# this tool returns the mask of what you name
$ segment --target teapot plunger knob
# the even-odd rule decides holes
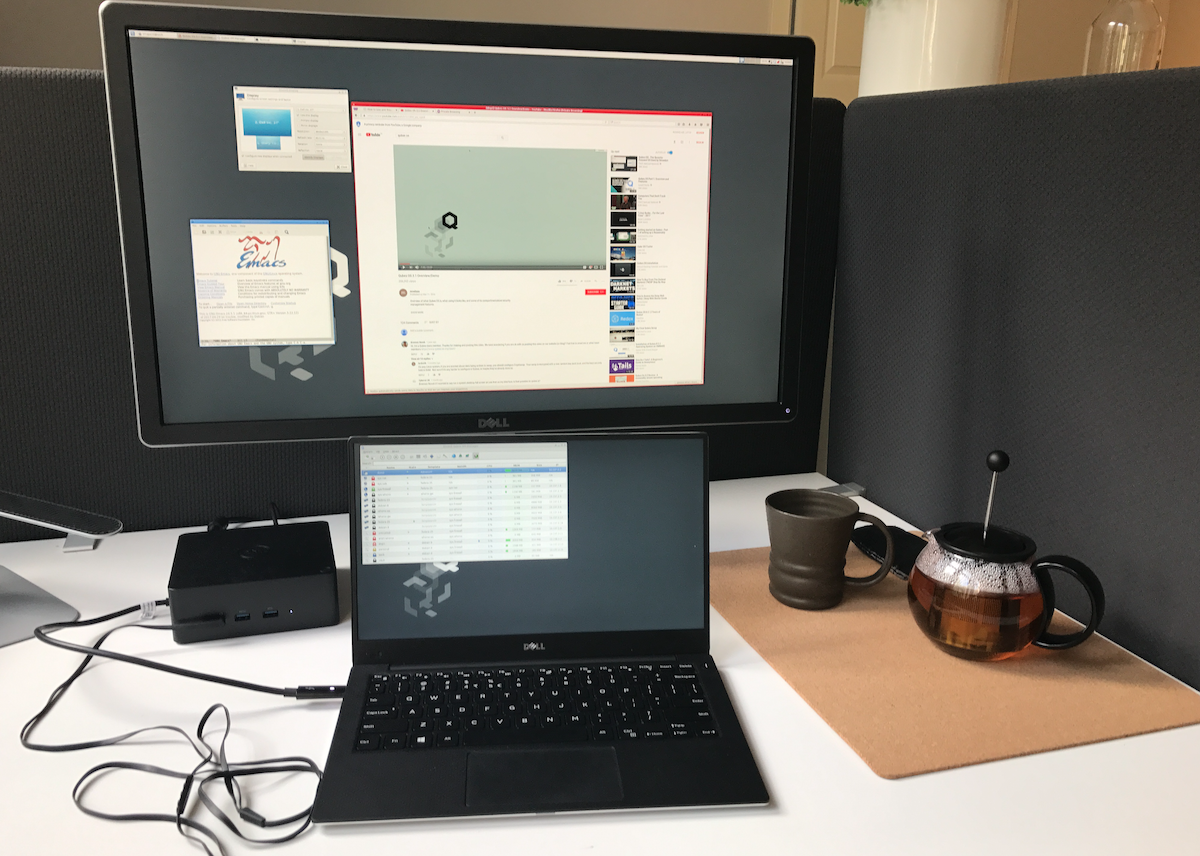
[[[987,456],[986,463],[992,474],[987,507],[983,527],[983,539],[985,544],[993,506],[995,488],[998,474],[1007,469],[1010,463],[1009,455],[1001,450],[994,450]]]

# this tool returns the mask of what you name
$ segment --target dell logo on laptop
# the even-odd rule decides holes
[[[527,642],[523,644],[523,651],[545,651],[545,647],[544,643],[538,642]]]
[[[487,429],[508,428],[509,426],[506,418],[498,418],[492,417],[485,419],[478,419],[478,427],[481,429]]]

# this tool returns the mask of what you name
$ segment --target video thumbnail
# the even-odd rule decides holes
[[[601,150],[466,146],[395,145],[393,149],[394,188],[398,266],[445,269],[587,269],[603,264],[603,244],[597,204],[605,189],[598,179],[607,177],[607,155]],[[513,176],[539,175],[539,179],[514,192]],[[530,238],[529,223],[537,223],[536,241]]]

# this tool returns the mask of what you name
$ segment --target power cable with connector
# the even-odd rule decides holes
[[[176,725],[163,725],[141,728],[118,736],[70,744],[46,744],[32,742],[33,733],[97,656],[182,676],[248,690],[297,699],[334,699],[344,694],[344,686],[308,686],[276,688],[175,667],[116,652],[103,650],[101,646],[119,629],[173,630],[176,625],[154,625],[138,623],[153,618],[159,606],[170,606],[167,598],[134,606],[99,617],[44,625],[35,630],[36,638],[55,647],[86,655],[69,677],[52,691],[43,708],[21,727],[20,744],[33,751],[64,752],[112,746],[153,731],[171,731],[183,736],[201,760],[191,771],[180,771],[149,764],[120,761],[107,762],[90,768],[77,782],[71,794],[76,806],[89,816],[116,821],[153,821],[173,823],[184,838],[202,848],[208,856],[214,856],[208,841],[224,856],[224,848],[213,830],[187,815],[192,795],[222,824],[240,838],[258,844],[286,843],[302,833],[311,823],[311,806],[285,818],[269,820],[245,804],[238,782],[238,778],[276,774],[312,773],[319,780],[322,772],[313,760],[295,755],[252,762],[231,763],[226,757],[225,746],[232,725],[228,709],[222,704],[211,705],[199,721],[195,737]],[[184,780],[174,814],[136,812],[120,814],[101,811],[85,804],[84,795],[100,776],[122,770],[139,772]],[[266,839],[247,836],[227,813],[221,810],[205,788],[214,781],[222,781],[239,820],[265,830],[300,824],[282,836]],[[137,621],[108,629],[90,647],[51,637],[51,631],[99,624],[140,611]],[[205,739],[204,730],[211,717],[220,710],[225,718],[224,732],[216,748]],[[224,621],[223,615],[198,619],[199,622]]]

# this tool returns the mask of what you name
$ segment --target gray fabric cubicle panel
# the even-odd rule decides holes
[[[0,68],[0,233],[3,243],[0,266],[0,488],[116,516],[131,530],[205,523],[219,514],[268,518],[270,500],[286,515],[344,512],[347,501],[345,444],[323,442],[159,449],[144,448],[138,438],[103,78],[100,72]],[[54,537],[53,532],[0,518],[0,541]]]
[[[1200,195],[1196,155],[1200,142],[1200,69],[1178,69],[871,98],[852,102],[846,117],[830,419],[829,476],[865,484],[868,497],[922,527],[984,516],[990,475],[983,460],[993,447],[1008,450],[1013,464],[999,479],[993,520],[1032,535],[1042,553],[1068,553],[1092,565],[1106,586],[1109,608],[1100,632],[1196,687],[1200,685],[1200,576],[1195,571],[1200,492]],[[1061,587],[1069,612],[1080,614],[1087,608],[1066,582]]]

